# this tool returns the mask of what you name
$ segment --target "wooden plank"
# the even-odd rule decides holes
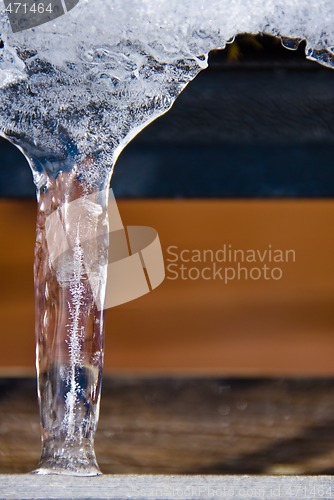
[[[254,281],[236,281],[226,285],[217,280],[166,280],[157,290],[140,299],[107,311],[105,368],[111,372],[232,374],[283,375],[334,375],[334,307],[334,241],[333,237],[334,201],[246,201],[196,200],[190,201],[139,200],[118,202],[124,224],[153,226],[158,231],[166,258],[168,246],[175,245],[182,249],[218,249],[224,242],[238,248],[265,249],[270,242],[274,248],[293,248],[296,252],[296,263],[287,265],[284,270],[284,279],[278,282]],[[0,320],[2,336],[0,355],[0,365],[3,371],[28,369],[32,374],[35,361],[33,283],[32,272],[36,206],[34,202],[10,201],[1,200],[0,205],[0,268],[1,274],[0,297]]]
[[[215,69],[203,71],[185,90],[168,113],[153,123],[133,140],[120,157],[115,172],[115,188],[117,195],[133,197],[221,197],[281,197],[333,196],[334,190],[331,146],[334,141],[334,131],[332,123],[334,108],[333,71],[309,61],[295,59],[295,53],[289,52],[285,63],[276,58],[277,54],[271,54],[272,61],[262,60],[255,65],[249,62],[214,64]],[[22,154],[0,139],[0,196],[34,196],[35,192],[29,167]]]
[[[105,377],[102,394],[100,422],[96,437],[96,453],[102,471],[106,474],[197,474],[329,475],[333,473],[334,453],[334,379],[305,379],[179,378],[116,378]],[[26,473],[36,469],[40,454],[39,423],[35,379],[0,379],[0,474]]]
[[[124,475],[104,476],[92,478],[84,478],[51,476],[17,475],[0,475],[0,494],[2,498],[49,499],[103,499],[107,498],[116,499],[140,499],[171,500],[182,499],[186,500],[205,499],[263,499],[267,500],[274,499],[327,499],[334,498],[334,478],[328,477],[309,477],[283,476],[279,477],[267,476],[154,476]]]

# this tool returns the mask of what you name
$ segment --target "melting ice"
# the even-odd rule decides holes
[[[78,5],[65,15],[44,25],[13,35],[1,0],[0,34],[4,46],[0,50],[0,132],[24,149],[27,155],[49,159],[49,176],[69,165],[69,159],[95,158],[87,168],[87,162],[81,163],[83,181],[93,184],[103,169],[111,167],[124,146],[147,124],[169,109],[182,90],[207,64],[207,54],[213,48],[224,48],[228,40],[240,32],[263,33],[284,37],[284,44],[290,48],[296,45],[293,40],[306,39],[306,56],[326,65],[334,66],[334,9],[332,0],[320,0],[313,2],[302,0],[181,0],[81,0]]]

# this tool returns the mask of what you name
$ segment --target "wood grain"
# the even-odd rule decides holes
[[[157,378],[105,377],[103,386],[100,422],[96,438],[96,453],[102,471],[107,474],[243,474],[287,475],[332,474],[334,459],[334,379],[196,378]],[[25,473],[36,468],[40,452],[39,423],[35,379],[0,379],[0,474]]]
[[[119,206],[124,224],[153,226],[158,231],[166,259],[168,246],[175,245],[182,249],[216,249],[225,243],[238,248],[264,249],[270,244],[276,248],[296,250],[296,263],[284,266],[284,278],[279,281],[235,281],[226,286],[217,280],[166,280],[157,290],[135,301],[106,311],[106,372],[181,373],[271,375],[334,375],[334,334],[334,239],[333,235],[334,205],[333,200],[266,201],[228,200],[121,200]],[[36,205],[31,201],[10,201],[0,200],[0,232],[1,238],[0,261],[1,280],[0,291],[0,315],[1,335],[0,366],[3,373],[33,372],[34,360],[34,342],[33,281],[32,272]]]

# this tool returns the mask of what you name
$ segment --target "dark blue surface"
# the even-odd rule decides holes
[[[138,145],[134,143],[123,152],[116,167],[111,185],[117,197],[229,197],[334,197],[334,146],[326,144],[285,146],[273,145],[243,145],[239,146],[228,144],[215,147],[209,146],[180,146],[170,147],[163,145],[157,147],[150,145]],[[1,168],[0,183],[0,197],[35,196],[35,191],[29,166],[21,153],[9,144],[1,144],[0,153]]]
[[[229,144],[217,147],[191,147],[181,146],[170,148],[164,146],[155,148],[135,147],[125,150],[115,170],[114,176],[111,184],[117,197],[137,197],[139,192],[143,197],[304,197],[334,197],[334,166],[333,159],[334,147],[330,145],[307,145],[289,146],[269,145],[265,146],[253,145],[233,145]]]
[[[297,64],[281,66],[220,66],[202,73],[189,86],[176,102],[171,111],[149,126],[123,152],[116,167],[112,185],[117,197],[183,198],[192,197],[262,197],[334,197],[334,72],[306,61]],[[22,154],[6,141],[0,140],[0,197],[35,196],[31,172]]]
[[[14,146],[7,141],[0,139],[0,197],[28,197],[35,196],[35,191],[32,174],[29,166],[22,153]]]

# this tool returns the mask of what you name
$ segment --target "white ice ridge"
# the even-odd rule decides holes
[[[60,170],[62,158],[71,156],[84,158],[92,154],[99,157],[99,164],[111,165],[125,144],[146,124],[168,110],[184,87],[205,67],[208,52],[215,48],[224,48],[228,40],[240,32],[262,33],[291,38],[306,39],[306,56],[333,67],[334,35],[334,4],[332,0],[247,0],[83,0],[67,14],[43,25],[16,34],[12,32],[1,0],[0,36],[5,46],[0,51],[0,131],[20,145],[33,156],[37,150],[57,161]],[[82,167],[83,176],[89,170],[87,183],[93,183],[99,173]]]
[[[66,15],[42,26],[13,35],[3,15],[2,31],[9,45],[23,45],[37,51],[39,55],[56,65],[65,65],[68,61],[77,62],[82,59],[99,64],[103,60],[112,58],[109,49],[117,50],[123,44],[134,44],[139,43],[146,48],[144,60],[148,53],[161,62],[175,62],[175,58],[194,57],[202,55],[216,47],[224,47],[227,40],[241,32],[262,32],[277,35],[306,38],[313,49],[334,46],[333,29],[334,16],[333,9],[333,2],[329,0],[320,0],[313,2],[306,0],[181,0],[107,0],[81,0],[77,6]],[[127,54],[124,53],[124,60],[115,61],[115,72],[121,80],[128,75]],[[135,62],[139,69],[142,61],[139,57]],[[93,51],[98,48],[99,54]]]

